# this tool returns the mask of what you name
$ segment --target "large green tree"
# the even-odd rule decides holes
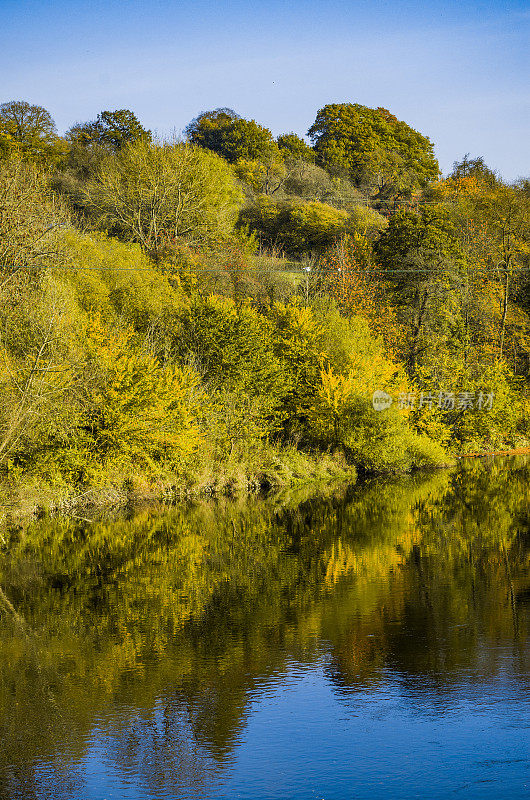
[[[71,204],[77,211],[84,213],[85,209],[84,186],[87,180],[93,177],[104,159],[111,153],[117,153],[125,147],[142,139],[151,141],[151,132],[143,127],[133,112],[127,109],[112,111],[102,111],[95,120],[83,123],[77,123],[68,130],[65,137],[68,144],[68,151],[60,166],[60,171],[54,178],[54,187],[68,196]]]
[[[375,256],[383,278],[399,311],[399,320],[405,330],[404,354],[413,371],[422,355],[433,366],[437,356],[437,348],[443,347],[447,339],[451,339],[451,346],[455,346],[461,334],[460,328],[462,307],[459,294],[466,281],[466,260],[450,215],[442,208],[424,206],[419,213],[411,211],[401,211],[390,218],[388,227],[382,233],[374,247]]]
[[[188,125],[185,132],[188,140],[192,143],[213,151],[231,163],[241,160],[268,159],[278,154],[278,146],[274,140],[271,131],[252,120],[247,120],[241,117],[232,110],[227,108],[221,108],[215,110],[202,113]]]
[[[303,160],[309,162],[314,162],[315,158],[315,154],[312,148],[299,136],[292,132],[291,133],[283,134],[278,137],[276,141],[283,157],[287,160]]]
[[[67,139],[73,144],[80,144],[86,147],[98,145],[117,152],[126,145],[133,143],[142,138],[151,139],[151,132],[143,127],[134,113],[126,108],[120,110],[100,112],[95,120],[87,123],[78,123],[71,127],[67,133]]]
[[[467,154],[461,162],[455,162],[452,172],[447,179],[432,187],[428,198],[446,203],[454,219],[463,246],[484,288],[488,287],[491,296],[487,313],[488,337],[493,344],[498,357],[506,357],[509,346],[515,369],[521,359],[528,371],[530,335],[528,320],[512,303],[516,298],[528,311],[528,267],[530,263],[530,199],[524,180],[512,185],[505,184],[495,172],[486,165],[482,157],[471,158]]]
[[[461,200],[457,207],[463,220],[462,230],[469,234],[463,238],[471,253],[484,268],[486,275],[502,287],[501,313],[498,334],[498,354],[502,357],[504,351],[508,316],[514,293],[520,292],[530,264],[530,198],[517,186],[510,186],[498,181],[485,180],[476,192]]]
[[[415,190],[425,187],[439,175],[439,167],[430,140],[383,108],[371,109],[358,103],[327,104],[318,113],[315,121],[308,132],[319,160],[324,166],[336,172],[349,175],[358,186],[362,187],[382,200],[393,200],[410,195]]]
[[[46,160],[53,160],[60,153],[62,140],[58,137],[54,120],[45,108],[20,100],[13,100],[0,105],[0,148],[4,154],[14,153],[26,159],[39,161]]]

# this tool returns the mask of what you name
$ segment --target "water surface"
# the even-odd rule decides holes
[[[27,800],[180,799],[310,800],[528,797],[530,784],[529,724],[530,468],[524,459],[471,462],[454,472],[368,484],[318,499],[225,500],[175,508],[152,508],[107,521],[49,520],[15,532],[0,558],[0,798]]]

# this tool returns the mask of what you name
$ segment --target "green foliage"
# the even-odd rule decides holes
[[[287,134],[283,134],[277,137],[276,141],[284,159],[289,160],[302,160],[310,163],[315,161],[315,154],[312,148],[299,136],[292,132]]]
[[[299,254],[309,251],[326,249],[345,229],[348,217],[346,213],[318,201],[305,202],[296,200],[277,202],[263,195],[257,198],[254,204],[242,212],[240,220],[252,230],[260,233],[268,246],[277,246],[292,254]]]
[[[410,427],[407,413],[397,410],[395,406],[384,412],[374,410],[371,400],[374,390],[383,390],[394,396],[406,389],[407,379],[402,366],[391,361],[385,354],[382,342],[372,337],[366,320],[355,316],[345,319],[332,307],[323,305],[314,318],[320,332],[319,341],[322,348],[318,378],[313,384],[313,390],[308,395],[308,421],[310,434],[324,446],[341,446],[352,461],[362,469],[371,472],[407,471],[413,468],[422,468],[442,463],[444,459],[443,448],[425,435],[421,436]]]
[[[452,347],[456,349],[465,345],[465,336],[462,304],[459,299],[466,285],[466,260],[453,221],[444,209],[436,206],[425,206],[418,213],[411,211],[401,211],[390,218],[388,226],[381,234],[374,247],[375,258],[382,269],[381,275],[393,297],[393,301],[399,310],[398,322],[402,324],[407,332],[403,354],[413,371],[422,357],[432,363],[437,341],[445,349],[443,336],[450,338]]]
[[[67,147],[52,181],[54,188],[67,196],[73,208],[82,215],[87,215],[86,182],[94,179],[103,162],[112,154],[120,152],[125,146],[134,144],[142,140],[150,142],[152,138],[151,132],[145,129],[132,111],[125,109],[113,111],[103,111],[91,122],[77,123],[68,130],[65,136]]]
[[[359,234],[366,237],[370,240],[375,240],[387,227],[388,221],[384,216],[374,209],[366,205],[361,204],[353,207],[350,212],[347,228],[347,232],[351,235]]]
[[[337,182],[321,167],[303,158],[297,158],[289,161],[289,166],[283,188],[286,194],[312,200],[326,201],[336,196]]]
[[[141,137],[137,142],[126,146],[99,166],[93,179],[88,182],[86,190],[90,210],[100,226],[118,234],[131,241],[139,242],[146,251],[158,258],[168,244],[182,241],[197,245],[212,244],[231,236],[241,198],[228,165],[219,157],[193,145],[180,143],[153,143]]]
[[[197,374],[189,368],[160,366],[158,360],[128,347],[133,331],[108,330],[97,316],[90,318],[87,328],[85,345],[87,358],[85,369],[91,376],[84,389],[83,408],[80,421],[80,443],[89,449],[94,461],[118,460],[128,464],[132,462],[148,470],[154,469],[156,464],[162,462],[172,466],[198,449],[201,439],[199,420],[206,411],[206,400]]]
[[[95,121],[84,123],[78,123],[70,128],[66,135],[67,139],[72,145],[76,144],[88,148],[99,146],[114,151],[118,151],[128,144],[133,144],[141,139],[151,140],[151,132],[143,127],[133,112],[127,109],[111,111],[103,111],[99,113]]]
[[[306,201],[296,198],[277,200],[265,195],[260,195],[240,213],[240,225],[257,234],[261,243],[267,247],[279,249],[290,255],[297,257],[312,253],[322,253],[345,234],[359,234],[373,237],[387,226],[386,220],[378,212],[366,207],[355,205],[350,213],[316,200]]]
[[[401,211],[390,218],[388,226],[376,243],[375,252],[380,264],[388,273],[390,278],[391,273],[411,267],[417,262],[418,254],[424,259],[424,272],[436,271],[436,266],[442,262],[458,264],[463,263],[463,254],[458,239],[453,221],[442,207],[422,207],[418,213],[411,211]],[[411,274],[411,277],[395,278],[395,282],[408,281],[417,281],[421,282],[425,279]]]
[[[484,449],[489,451],[506,447],[518,447],[525,444],[530,435],[528,399],[523,390],[522,381],[514,377],[505,363],[498,361],[491,364],[466,364],[454,358],[450,362],[451,372],[447,371],[440,383],[444,392],[452,394],[456,398],[462,395],[462,387],[471,401],[462,407],[457,399],[453,408],[446,410],[424,408],[414,411],[415,426],[422,432],[439,440],[452,440],[454,448],[464,452],[476,452]],[[427,393],[433,388],[433,372],[426,366],[418,372],[417,385]]]
[[[423,188],[439,176],[438,162],[434,156],[432,143],[426,138],[383,108],[372,109],[358,104],[344,103],[325,105],[318,113],[315,121],[308,132],[313,142],[314,149],[320,162],[332,170],[349,175],[356,184],[383,199],[407,196],[416,189]]]
[[[33,275],[30,281],[21,272],[2,287],[0,350],[3,358],[0,368],[0,471],[15,463],[34,465],[37,459],[59,446],[68,446],[74,436],[77,408],[76,389],[82,352],[78,339],[78,323],[83,320],[72,292],[68,287],[56,282],[47,274]]]
[[[413,468],[432,468],[444,463],[447,458],[441,445],[424,435],[420,435],[411,430],[397,410],[391,408],[386,411],[376,411],[367,403],[357,403],[348,408],[347,423],[347,431],[344,437],[344,445],[349,450],[354,461],[369,472],[406,472]]]
[[[321,250],[331,244],[344,228],[347,217],[346,213],[333,208],[326,204],[315,201],[310,201],[306,203],[293,204],[284,210],[284,220],[280,220],[280,234],[289,252],[301,252],[305,250]]]
[[[241,159],[248,160],[263,159],[279,153],[278,148],[270,131],[252,120],[247,120],[242,118],[230,109],[221,108],[213,111],[203,112],[187,126],[185,133],[190,142],[212,151],[225,159],[230,163],[234,163]]]
[[[167,318],[180,309],[185,302],[181,290],[170,279],[170,274],[160,273],[138,244],[124,243],[100,233],[89,235],[70,230],[62,235],[62,245],[69,255],[69,268],[57,276],[74,288],[77,301],[86,312],[98,311],[109,323],[117,320],[127,325],[132,325],[137,332],[150,337],[151,347],[157,346],[151,337]]]
[[[175,493],[191,486],[226,488],[296,480],[297,473],[314,474],[315,454],[327,453],[339,473],[347,460],[368,472],[409,470],[445,461],[444,449],[465,450],[525,444],[529,439],[526,379],[529,375],[530,329],[524,272],[530,259],[529,211],[527,185],[505,186],[480,159],[465,159],[448,179],[429,186],[436,171],[430,143],[384,110],[347,105],[324,107],[312,131],[321,166],[312,162],[313,152],[295,133],[279,137],[225,109],[202,115],[188,129],[189,142],[153,142],[131,111],[103,112],[94,123],[72,127],[60,171],[44,170],[35,161],[52,163],[53,125],[40,108],[6,104],[0,134],[0,306],[0,474],[14,487],[26,476],[69,493],[109,485],[123,498],[131,475],[146,495],[170,484]],[[396,402],[385,412],[375,412],[370,399],[376,389],[397,395],[426,392],[493,394],[492,408],[403,408]],[[427,202],[383,217],[351,182],[377,194],[377,202],[425,188]],[[68,213],[56,190],[65,193],[91,233],[75,230],[81,218]],[[13,126],[20,111],[25,127],[22,135]]]
[[[483,185],[494,188],[498,181],[496,173],[488,167],[482,157],[478,157],[473,159],[469,158],[469,154],[466,154],[460,162],[455,161],[453,165],[453,169],[449,177],[454,180],[460,180],[463,178],[473,178]]]
[[[212,296],[205,299],[197,298],[179,317],[179,323],[174,335],[173,356],[179,361],[193,363],[207,385],[214,391],[219,389],[255,396],[262,396],[265,404],[274,399],[276,383],[281,379],[280,365],[272,350],[272,324],[247,302],[239,306],[231,299]]]
[[[50,163],[58,161],[66,150],[66,145],[57,135],[55,123],[48,111],[40,106],[30,104],[26,101],[11,101],[0,105],[0,154],[5,157],[18,156],[30,161]]]
[[[282,159],[277,155],[260,159],[255,159],[251,160],[243,159],[239,159],[234,166],[234,172],[252,198],[260,194],[273,195],[284,185],[287,174],[287,169]]]
[[[302,307],[297,304],[275,304],[270,313],[273,323],[274,349],[282,365],[282,372],[285,377],[285,388],[281,406],[281,422],[285,437],[290,437],[307,441],[310,436],[307,425],[309,412],[313,404],[319,381],[320,365],[322,360],[321,325],[311,309]]]
[[[63,205],[50,189],[48,184],[47,175],[32,163],[13,158],[0,163],[0,283],[12,279],[8,276],[16,274],[22,266],[36,268],[55,262],[60,254],[60,231],[69,225],[68,215]]]

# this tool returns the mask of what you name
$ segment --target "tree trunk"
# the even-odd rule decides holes
[[[420,300],[412,337],[411,350],[409,360],[410,367],[414,370],[416,366],[418,351],[419,339],[423,326],[428,296],[428,291],[425,290]]]
[[[505,275],[502,314],[499,338],[499,356],[501,359],[503,355],[506,321],[509,301],[509,271],[506,267]]]

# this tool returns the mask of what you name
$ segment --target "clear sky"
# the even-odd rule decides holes
[[[48,108],[62,133],[74,122],[92,119],[103,109],[131,108],[145,126],[162,134],[181,129],[200,112],[226,105],[270,128],[275,135],[291,130],[304,135],[320,107],[330,102],[358,102],[372,107],[383,106],[432,139],[444,173],[467,152],[481,156],[507,179],[530,174],[530,0],[444,0],[282,0],[231,0],[121,0],[0,0],[0,102],[21,98]]]

